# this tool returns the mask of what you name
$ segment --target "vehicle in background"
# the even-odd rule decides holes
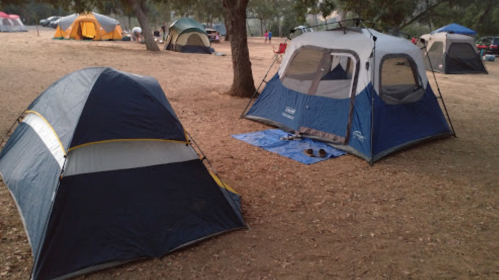
[[[210,28],[205,28],[205,32],[206,32],[210,41],[210,42],[214,40],[215,40],[216,34],[216,29]]]
[[[48,26],[51,21],[60,19],[62,17],[58,16],[52,16],[50,17],[49,17],[45,19],[40,20],[39,24],[43,26]]]
[[[297,37],[305,33],[309,32],[313,32],[313,29],[305,26],[298,26],[293,29],[291,34],[289,35],[289,39],[292,39]]]
[[[486,37],[482,37],[477,40],[476,45],[480,53],[483,49],[483,54],[492,54],[498,56],[499,56],[499,36],[488,36]]]
[[[60,19],[61,18],[54,20],[50,22],[48,26],[53,27],[51,28],[57,29]]]

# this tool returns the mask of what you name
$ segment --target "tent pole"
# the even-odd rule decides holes
[[[1,140],[0,143],[0,150],[1,150],[2,145],[4,141],[7,137],[8,135],[14,127],[16,124],[17,122],[19,125],[20,121],[20,120],[25,113],[27,109],[25,110],[18,116],[9,129]]]
[[[258,92],[258,91],[264,82],[266,82],[265,80],[273,66],[279,56],[276,55],[271,65],[265,75],[261,82],[255,91],[252,96],[242,113],[240,117],[241,120],[244,116],[248,108]],[[283,44],[286,44],[288,40],[288,38],[287,37]]]
[[[440,99],[444,108],[445,113],[449,122],[452,132],[454,137],[457,138],[457,136],[453,127],[452,122],[447,110],[443,97],[440,90],[439,85],[437,81],[434,69],[432,65],[431,60],[428,55],[427,45],[426,44],[426,40],[424,41],[425,55],[427,56],[434,79],[436,84]]]
[[[362,22],[362,23],[371,36],[373,41],[373,47],[371,57],[372,55],[372,85],[373,91],[372,89],[371,104],[371,119],[370,140],[371,156],[369,162],[370,166],[373,166],[374,161],[373,154],[373,145],[374,123],[374,107],[375,81],[375,69],[376,71],[375,62],[375,54],[377,37],[372,34],[363,21]]]
[[[33,263],[30,274],[32,280],[34,277],[36,262],[40,256],[46,236],[46,233],[55,202],[62,179],[65,168],[67,161],[68,157],[66,153],[64,156],[64,160],[58,180],[57,185],[54,191],[53,196],[51,203],[50,209],[44,224],[41,238],[37,248],[37,252],[36,256],[33,257]]]
[[[374,162],[373,153],[373,145],[374,125],[374,104],[375,84],[375,73],[376,69],[375,64],[375,59],[376,43],[377,37],[376,37],[371,34],[374,37],[372,37],[374,44],[372,52],[373,52],[372,75],[372,83],[373,87],[371,99],[371,133],[370,138],[371,152],[371,157],[369,162],[372,167]]]

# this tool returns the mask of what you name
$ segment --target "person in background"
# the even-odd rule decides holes
[[[268,34],[269,45],[270,44],[271,44],[272,33],[269,29]]]
[[[220,41],[220,36],[219,32],[216,32],[215,41]]]
[[[264,38],[264,43],[267,43],[268,37],[268,30],[266,30],[264,35],[265,39]]]
[[[161,28],[163,35],[163,42],[166,38],[166,24],[164,21],[163,24],[161,27]]]
[[[132,29],[133,39],[136,41],[140,43],[141,41],[141,37],[142,29],[139,27],[135,27]]]

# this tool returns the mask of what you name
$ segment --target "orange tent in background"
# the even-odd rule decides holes
[[[122,40],[122,30],[117,20],[94,12],[88,12],[90,13],[79,14],[75,14],[64,17],[59,20],[59,25],[53,38],[60,39],[91,40]]]

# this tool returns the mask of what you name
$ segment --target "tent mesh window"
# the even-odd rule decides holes
[[[338,99],[342,99],[349,98],[355,71],[355,64],[352,57],[346,55],[333,53],[327,56],[325,65],[328,66],[321,69],[321,76],[316,90],[315,91],[315,95]]]
[[[403,55],[388,55],[382,58],[380,76],[380,91],[379,95],[382,100],[388,104],[394,105],[408,103],[417,101],[423,97],[424,91],[422,84],[417,71],[417,66],[414,61],[407,56]]]
[[[446,64],[448,72],[451,73],[483,72],[485,71],[484,67],[479,57],[475,52],[472,46],[468,43],[452,43],[449,48],[448,55],[446,60]]]
[[[428,51],[428,57],[431,61],[431,66],[435,69],[441,71],[443,70],[444,47],[443,42],[434,42],[431,47]]]
[[[321,65],[322,60],[324,55],[324,50],[319,48],[307,48],[305,47],[298,51],[294,56],[291,61],[288,65],[282,79],[282,84],[289,89],[297,91],[302,93],[307,94],[314,80]]]

